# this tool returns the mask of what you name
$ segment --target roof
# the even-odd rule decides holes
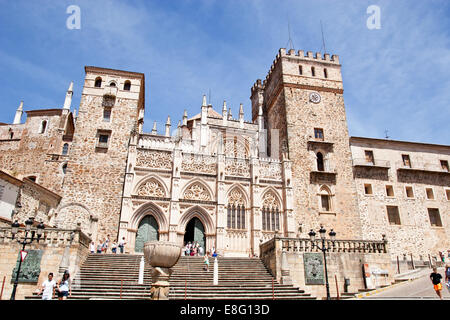
[[[214,118],[222,119],[222,115],[217,112],[210,106],[207,111],[207,117]],[[200,113],[187,120],[189,121],[194,120],[201,119],[201,113]]]
[[[92,72],[96,73],[100,72],[117,75],[120,76],[131,76],[129,75],[136,77],[143,78],[146,76],[142,73],[134,72],[122,70],[105,68],[93,66],[85,66],[85,72]]]
[[[350,143],[355,142],[372,142],[384,144],[402,144],[410,146],[418,146],[427,147],[438,148],[442,148],[450,150],[450,145],[446,145],[434,144],[418,142],[406,141],[397,140],[385,139],[374,138],[360,137],[350,137]]]

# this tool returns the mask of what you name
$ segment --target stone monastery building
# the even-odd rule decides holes
[[[338,239],[380,240],[386,235],[392,257],[412,254],[419,259],[450,248],[450,146],[357,137],[349,137],[343,95],[343,84],[339,56],[317,53],[280,49],[265,80],[257,80],[251,89],[252,121],[245,120],[242,104],[236,118],[226,104],[214,110],[204,97],[197,115],[190,117],[185,112],[175,131],[168,117],[163,134],[157,132],[156,125],[150,133],[142,132],[145,106],[145,74],[87,66],[78,116],[71,112],[72,83],[69,88],[62,108],[23,111],[23,103],[18,107],[13,124],[0,124],[0,197],[8,183],[27,187],[28,193],[37,190],[43,194],[31,206],[25,193],[17,193],[17,202],[22,204],[13,211],[1,211],[4,221],[18,220],[23,223],[30,216],[50,227],[73,229],[80,223],[82,231],[94,240],[126,238],[128,252],[141,252],[144,242],[157,239],[176,242],[197,241],[210,250],[213,246],[224,256],[247,256],[259,253],[259,244],[274,237],[307,238],[310,229],[317,230],[321,225],[336,232]],[[27,115],[25,123],[21,121],[24,111]]]

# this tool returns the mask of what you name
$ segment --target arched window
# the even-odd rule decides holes
[[[245,202],[243,194],[237,188],[230,193],[228,197],[227,216],[227,228],[236,229],[245,229]]]
[[[111,82],[110,85],[110,87],[116,87],[116,86],[115,82]]]
[[[262,231],[280,231],[280,205],[275,195],[270,192],[265,194],[263,201],[262,214]]]
[[[325,186],[323,186],[320,190],[319,197],[320,195],[320,211],[323,212],[330,212],[332,208],[331,196],[331,192],[329,188]]]
[[[41,134],[45,132],[47,125],[47,121],[45,120],[43,121],[42,121],[39,132]]]
[[[326,68],[324,68],[324,77],[327,78],[328,78],[328,73]]]
[[[95,87],[99,87],[100,88],[102,83],[102,79],[101,77],[97,77],[95,80]]]
[[[62,154],[63,155],[67,155],[68,153],[69,146],[68,143],[66,143],[63,145]]]
[[[123,90],[128,91],[130,91],[131,86],[131,82],[128,80],[126,81],[125,81]]]
[[[317,170],[320,171],[324,171],[324,163],[323,154],[320,152],[318,152],[317,155]]]
[[[311,67],[311,71],[313,78],[315,75],[315,67]]]

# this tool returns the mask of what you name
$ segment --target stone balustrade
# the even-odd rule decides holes
[[[439,163],[423,162],[411,161],[411,165],[405,165],[402,161],[398,161],[397,163],[396,161],[396,166],[397,170],[411,170],[424,171],[442,173],[449,173],[449,169],[447,168],[442,167]]]
[[[44,230],[41,238],[40,239],[39,244],[45,244],[52,247],[64,247],[71,244],[71,236],[73,232],[73,239],[72,244],[79,244],[84,247],[89,248],[89,244],[91,241],[91,239],[79,229],[72,230],[64,229],[49,229]],[[5,244],[12,243],[16,242],[16,239],[23,239],[25,235],[25,228],[20,228],[16,235],[15,239],[12,239],[11,227],[2,227],[0,230],[0,244]]]
[[[368,161],[367,159],[363,158],[355,158],[357,159],[353,159],[353,166],[360,166],[377,167],[390,168],[390,162],[387,160],[375,159],[372,161]]]
[[[317,239],[313,242],[309,239],[276,237],[260,245],[261,255],[270,254],[277,247],[286,252],[320,252],[320,251],[318,246],[322,246],[322,239]],[[334,246],[331,240],[327,239],[326,241],[326,247],[330,248],[328,252],[365,253],[387,253],[386,241],[353,240],[334,240]],[[279,241],[279,245],[275,244]]]

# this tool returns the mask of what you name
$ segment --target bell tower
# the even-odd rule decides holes
[[[354,183],[351,155],[343,94],[343,85],[341,73],[341,67],[338,56],[326,54],[308,52],[280,49],[265,80],[257,80],[251,91],[253,121],[258,118],[258,109],[262,107],[267,134],[269,156],[277,158],[286,153],[292,162],[292,179],[294,199],[294,211],[298,225],[305,226],[302,237],[307,237],[308,229],[317,229],[322,223],[327,230],[333,228],[338,234],[338,238],[361,238],[361,229],[358,210],[356,190]]]

